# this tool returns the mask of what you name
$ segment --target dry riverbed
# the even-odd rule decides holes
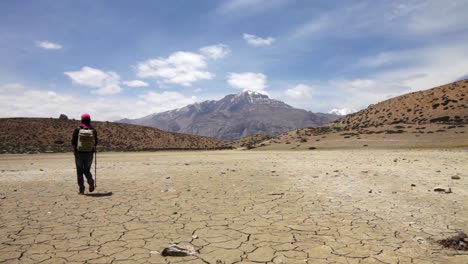
[[[357,150],[163,152],[143,153],[98,153],[97,190],[91,195],[79,196],[72,154],[0,155],[0,263],[248,263],[468,263],[468,252],[442,248],[436,241],[454,235],[459,231],[468,232],[468,153],[466,149],[450,150]],[[189,242],[197,248],[199,254],[189,257],[163,257],[160,253],[165,247],[178,242]],[[443,187],[447,192],[435,192],[434,187]]]

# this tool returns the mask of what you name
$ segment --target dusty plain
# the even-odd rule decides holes
[[[97,170],[97,188],[93,194],[79,196],[72,154],[0,155],[0,263],[364,263],[468,263],[468,252],[442,248],[436,241],[454,235],[459,231],[468,232],[468,153],[466,148],[445,150],[441,149],[398,149],[390,150],[368,149],[341,150],[267,151],[231,151],[98,153]],[[173,242],[190,242],[199,250],[198,255],[187,257],[162,257],[159,252]],[[433,192],[436,186],[451,188],[451,193]]]

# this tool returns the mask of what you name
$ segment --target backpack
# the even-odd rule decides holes
[[[94,136],[94,130],[85,128],[81,128],[79,129],[77,147],[77,151],[84,152],[93,152],[94,150],[95,141]]]

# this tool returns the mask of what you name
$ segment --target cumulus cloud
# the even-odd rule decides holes
[[[113,72],[105,72],[101,70],[86,66],[83,66],[81,70],[77,71],[64,72],[73,82],[77,84],[94,88],[98,88],[94,93],[101,95],[105,95],[116,94],[121,92],[120,82],[120,77],[117,73]]]
[[[216,44],[218,45],[207,46],[200,49],[201,54],[202,54],[207,57],[216,60],[222,58],[228,55],[231,51],[227,45],[221,44]]]
[[[149,84],[143,81],[139,80],[134,80],[130,81],[125,81],[122,83],[126,86],[131,87],[148,87],[149,85]]]
[[[211,73],[205,70],[207,66],[206,57],[200,54],[189,52],[178,51],[165,58],[161,57],[156,59],[151,59],[138,63],[137,68],[137,76],[143,78],[154,78],[160,80],[165,83],[171,83],[186,86],[190,86],[195,82],[201,80],[212,79],[214,75]]]
[[[355,109],[345,108],[336,108],[331,110],[327,113],[333,114],[340,115],[342,116],[350,114],[356,112],[356,110]]]
[[[21,84],[15,83],[10,84],[0,84],[0,117],[58,117],[62,112],[71,112],[76,106],[77,99],[72,96],[60,94],[56,92],[48,90],[31,89]]]
[[[196,97],[189,97],[177,92],[167,92],[157,93],[146,91],[135,97],[102,97],[94,95],[85,95],[81,94],[77,95],[67,94],[32,87],[28,87],[17,83],[0,84],[0,117],[52,117],[57,118],[62,113],[66,114],[70,118],[79,118],[82,112],[88,112],[92,115],[93,119],[102,121],[106,120],[111,121],[127,118],[138,118],[154,113],[161,112],[183,107],[187,105],[196,102]]]
[[[232,73],[228,74],[228,84],[232,87],[239,89],[243,89],[244,91],[249,90],[253,91],[266,93],[265,89],[267,86],[266,81],[267,83],[267,76],[261,73],[245,72],[243,73]]]
[[[44,49],[49,49],[47,50],[54,49],[62,49],[62,46],[59,44],[48,41],[36,41],[36,46],[41,48]]]
[[[303,98],[307,98],[311,97],[313,89],[313,87],[308,85],[303,84],[299,84],[294,87],[289,89],[286,91],[286,95],[292,98],[298,99]]]
[[[243,36],[244,40],[249,44],[257,47],[262,46],[268,46],[273,44],[275,40],[275,39],[271,37],[263,38],[259,37],[255,35],[244,33]]]

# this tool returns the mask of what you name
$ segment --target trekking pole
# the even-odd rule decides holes
[[[96,188],[97,184],[97,149],[95,149],[95,178],[94,185]]]

